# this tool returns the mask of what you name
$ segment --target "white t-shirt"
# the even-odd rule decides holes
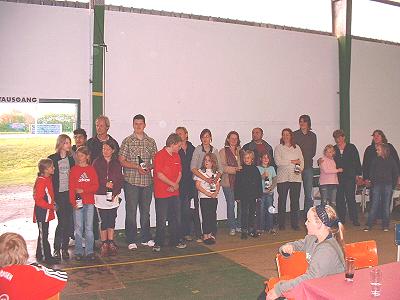
[[[111,202],[106,200],[106,195],[99,195],[95,194],[94,196],[95,200],[95,207],[102,209],[111,209],[119,206],[119,194],[115,196]]]
[[[203,187],[205,190],[210,192],[210,184],[205,181],[202,179],[196,176],[194,176],[194,180],[196,181],[200,181],[201,187]],[[206,169],[205,173],[202,169],[198,169],[199,172],[205,176],[205,177],[210,178],[211,178],[213,174],[215,178],[217,176],[215,172],[214,174],[211,169]],[[202,198],[210,198],[210,197],[202,193],[203,192],[198,191],[198,195],[199,199]]]

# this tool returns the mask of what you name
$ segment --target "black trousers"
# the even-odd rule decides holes
[[[287,197],[288,191],[290,196],[290,204],[291,228],[298,228],[299,201],[301,185],[301,182],[284,182],[277,184],[278,198],[278,218],[279,226],[285,228],[285,221],[286,207]]]
[[[67,191],[65,192],[57,193],[55,199],[57,207],[57,211],[56,212],[58,220],[58,224],[56,229],[54,243],[54,250],[68,250],[69,239],[73,231],[71,233],[72,227],[72,223],[71,225],[72,220],[73,210],[69,200],[69,192]]]
[[[241,217],[241,227],[243,232],[248,232],[249,230],[250,229],[255,230],[254,221],[255,223],[255,217],[256,199],[250,199],[242,198],[244,199],[240,199]]]
[[[39,230],[36,253],[36,258],[39,260],[45,259],[49,259],[51,256],[51,252],[50,245],[48,241],[48,236],[49,222],[41,222],[37,221],[37,225]]]
[[[177,196],[173,196],[166,198],[155,198],[156,218],[156,231],[155,244],[159,246],[164,246],[165,238],[166,226],[166,222],[168,219],[169,241],[169,245],[174,246],[179,243],[179,238],[178,234],[179,230],[178,215],[178,211],[180,208],[180,202]]]
[[[356,187],[356,183],[355,178],[343,178],[339,177],[339,184],[337,188],[336,207],[339,219],[344,224],[346,220],[346,205],[349,212],[350,219],[353,223],[358,221],[358,217],[356,204],[355,197]]]
[[[202,216],[202,226],[203,234],[208,234],[212,233],[215,234],[217,229],[217,216],[216,212],[217,208],[217,199],[215,198],[201,198],[200,201],[200,205]]]

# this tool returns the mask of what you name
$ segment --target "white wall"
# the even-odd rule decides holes
[[[338,75],[337,40],[330,36],[187,19],[105,11],[105,41],[109,50],[106,55],[106,114],[112,119],[110,132],[119,142],[131,132],[132,115],[143,113],[147,118],[147,133],[156,139],[159,149],[163,146],[166,138],[177,126],[184,125],[189,129],[190,139],[195,145],[199,144],[199,132],[206,127],[212,129],[214,146],[221,148],[227,133],[233,129],[239,131],[243,144],[251,140],[251,128],[258,126],[264,128],[266,140],[274,146],[278,143],[281,130],[285,127],[297,128],[298,116],[305,113],[311,115],[314,130],[318,136],[318,153],[328,143],[332,143],[331,134],[339,125]],[[89,18],[87,10],[81,9],[0,2],[0,95],[32,95],[39,98],[82,99],[82,126],[90,132],[91,108],[89,93]],[[225,219],[225,202],[222,192],[217,217]],[[121,206],[118,227],[123,227],[124,209]],[[155,219],[152,207],[152,225]]]
[[[328,143],[332,143],[331,132],[338,127],[339,118],[337,41],[335,37],[237,25],[176,18],[106,11],[105,22],[105,40],[108,45],[106,60],[106,114],[112,117],[110,133],[120,141],[132,132],[131,121],[134,114],[143,113],[147,118],[147,133],[155,139],[159,148],[163,146],[166,138],[176,127],[182,125],[188,127],[190,139],[195,145],[199,144],[199,133],[204,128],[210,128],[213,133],[213,145],[220,149],[229,130],[238,130],[243,144],[251,139],[251,128],[259,126],[264,129],[266,138],[274,147],[279,141],[281,130],[286,127],[297,129],[299,115],[306,113],[311,115],[314,129],[319,138],[318,153]],[[218,210],[218,218],[226,218],[225,200],[221,192]]]
[[[399,132],[400,110],[400,46],[356,40],[352,40],[352,47],[351,76],[350,100],[351,106],[351,140],[358,148],[360,153],[361,159],[366,148],[371,142],[371,134],[376,129],[381,129],[387,137],[389,142],[393,144],[398,152],[400,149],[400,136]]]
[[[60,99],[81,99],[81,108],[82,112],[81,125],[85,128],[91,128],[90,124],[91,106],[89,98],[89,21],[88,10],[14,3],[0,2],[0,96],[31,96],[39,98]]]

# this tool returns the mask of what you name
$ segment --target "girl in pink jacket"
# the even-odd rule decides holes
[[[323,152],[324,156],[320,161],[320,176],[319,180],[320,184],[321,204],[327,204],[331,205],[336,203],[336,193],[337,189],[338,181],[337,173],[343,172],[343,168],[337,168],[333,157],[335,153],[334,146],[330,144],[325,147]]]

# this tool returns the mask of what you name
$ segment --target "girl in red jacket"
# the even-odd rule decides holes
[[[82,245],[83,226],[85,226],[86,247],[85,248],[87,260],[95,260],[94,250],[93,252],[94,244],[93,226],[94,204],[94,195],[99,186],[98,181],[98,177],[94,168],[94,167],[88,164],[89,158],[89,152],[87,146],[81,146],[76,151],[77,163],[71,170],[69,178],[69,191],[70,201],[74,209],[75,239],[75,259],[79,261],[84,257],[84,253]]]
[[[35,182],[33,190],[33,197],[35,201],[33,221],[37,223],[39,231],[36,254],[36,259],[39,261],[44,261],[50,264],[56,263],[56,259],[51,254],[50,245],[48,241],[48,236],[49,222],[55,218],[55,213],[54,215],[55,208],[54,195],[52,181],[51,177],[54,173],[54,167],[51,159],[41,159],[38,164],[38,170],[39,168],[38,176]]]

